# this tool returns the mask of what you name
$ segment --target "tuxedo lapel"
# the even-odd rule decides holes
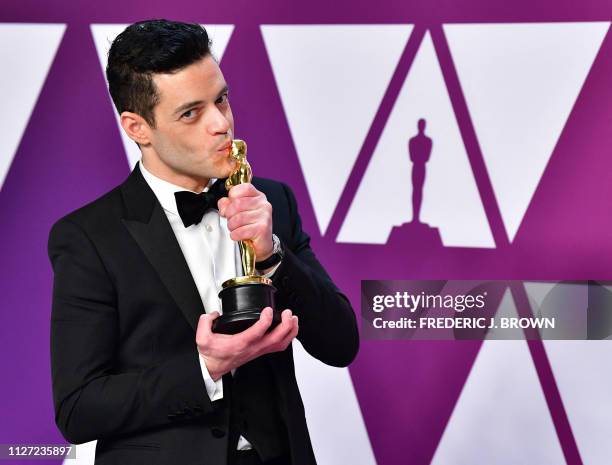
[[[195,332],[200,314],[205,312],[196,286],[185,259],[164,211],[136,165],[130,176],[121,187],[126,209],[126,213],[122,221],[156,271],[172,297]]]

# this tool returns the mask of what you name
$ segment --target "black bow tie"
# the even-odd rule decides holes
[[[217,203],[220,198],[227,196],[227,191],[225,188],[225,179],[218,179],[211,187],[208,191],[197,194],[189,191],[180,191],[174,193],[176,201],[178,212],[185,227],[188,227],[193,224],[198,224],[202,219],[205,213],[209,209],[217,209]]]

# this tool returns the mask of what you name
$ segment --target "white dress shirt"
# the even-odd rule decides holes
[[[194,280],[206,313],[217,311],[222,314],[221,302],[217,295],[224,281],[244,274],[236,270],[242,271],[242,265],[238,242],[231,240],[226,218],[221,217],[216,209],[210,209],[205,213],[200,223],[185,228],[178,213],[174,193],[185,189],[158,178],[146,169],[141,160],[139,164],[142,175],[154,193],[165,212]],[[200,366],[209,398],[213,401],[223,398],[223,386],[221,378],[215,382],[210,375],[203,358],[199,356]],[[241,435],[236,449],[245,450],[252,448],[251,444]],[[276,270],[277,266],[264,275],[270,277]],[[211,179],[204,191],[208,191],[215,179]]]

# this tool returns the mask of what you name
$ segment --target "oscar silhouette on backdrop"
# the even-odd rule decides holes
[[[418,124],[418,134],[410,139],[408,144],[410,159],[412,163],[412,187],[413,223],[420,223],[420,213],[423,195],[423,188],[426,175],[426,164],[429,160],[431,153],[433,143],[432,139],[425,135],[424,131],[426,126],[426,119],[419,119]]]
[[[423,198],[423,188],[425,184],[426,176],[426,165],[430,158],[433,146],[433,140],[425,134],[426,120],[422,118],[417,122],[418,133],[409,139],[408,146],[409,157],[412,163],[411,179],[412,181],[412,210],[413,214],[411,222],[393,228],[386,244],[401,243],[408,247],[422,250],[423,246],[432,246],[443,247],[438,229],[432,227],[421,221],[420,217]]]

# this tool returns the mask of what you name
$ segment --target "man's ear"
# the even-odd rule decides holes
[[[131,139],[140,145],[148,145],[150,142],[150,135],[151,129],[148,123],[139,115],[132,112],[125,111],[121,113],[120,118],[121,126],[128,136]]]

